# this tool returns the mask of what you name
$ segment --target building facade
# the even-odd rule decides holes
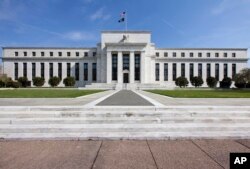
[[[201,76],[205,82],[207,77],[212,76],[220,81],[225,77],[232,77],[242,69],[247,67],[247,49],[239,48],[158,48],[151,41],[151,32],[145,31],[103,31],[101,34],[101,41],[96,47],[90,48],[54,48],[50,47],[46,48],[30,47],[4,47],[2,60],[3,62],[3,72],[13,79],[17,80],[20,77],[26,76],[31,82],[33,77],[44,77],[46,82],[45,86],[48,86],[48,81],[50,77],[57,76],[63,79],[68,76],[76,77],[76,87],[99,88],[123,88],[124,84],[128,88],[172,88],[175,86],[174,82],[177,77],[181,76],[185,77],[189,80],[195,76]],[[61,80],[60,86],[64,86]]]

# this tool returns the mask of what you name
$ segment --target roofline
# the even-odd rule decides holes
[[[151,34],[151,31],[122,31],[112,30],[108,30],[106,31],[101,31],[101,33],[127,33],[140,34]]]
[[[247,48],[156,48],[156,50],[233,50],[246,51],[249,49]]]
[[[97,49],[97,47],[2,47],[2,49],[76,49],[80,50],[85,49]]]

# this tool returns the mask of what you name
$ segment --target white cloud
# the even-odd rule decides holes
[[[69,32],[64,35],[64,38],[76,41],[89,40],[96,40],[96,37],[93,33],[85,31],[71,31],[73,32]]]
[[[101,7],[103,8],[100,8],[94,13],[90,16],[90,19],[94,21],[95,20],[99,20],[97,19],[103,20],[107,20],[112,16],[109,14],[105,13],[105,7]]]

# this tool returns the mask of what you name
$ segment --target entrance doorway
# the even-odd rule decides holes
[[[129,83],[129,73],[124,73],[123,76],[123,83]]]

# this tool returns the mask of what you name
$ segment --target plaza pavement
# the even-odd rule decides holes
[[[0,169],[93,169],[155,169],[229,169],[229,152],[250,152],[250,140],[190,140],[168,141],[150,141],[144,140],[146,141],[0,141]]]

